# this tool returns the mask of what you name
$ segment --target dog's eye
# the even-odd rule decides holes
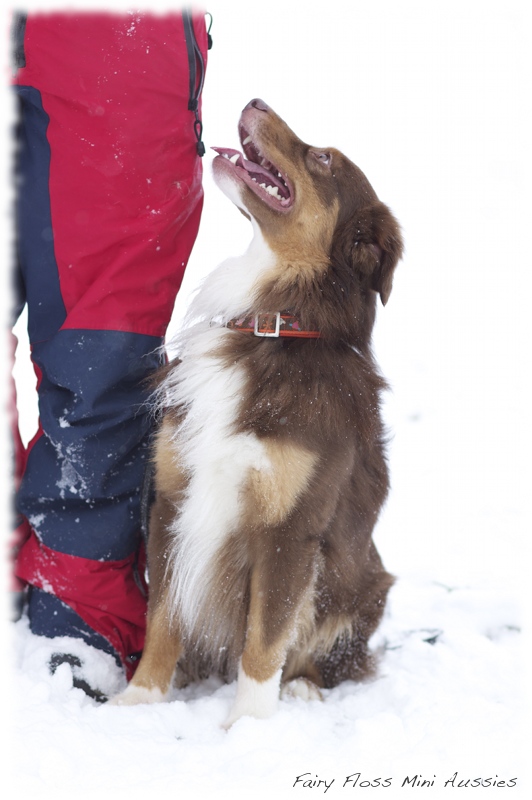
[[[326,151],[311,151],[311,155],[320,163],[325,166],[330,166],[331,162],[331,154]]]

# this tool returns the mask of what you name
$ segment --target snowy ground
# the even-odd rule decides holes
[[[337,145],[359,164],[404,226],[406,249],[389,305],[379,313],[375,337],[377,357],[392,386],[384,411],[393,435],[390,447],[393,492],[377,528],[376,541],[387,568],[399,578],[391,594],[387,617],[374,641],[384,651],[378,680],[366,685],[345,684],[325,694],[324,703],[284,701],[278,714],[266,722],[242,719],[227,734],[220,728],[235,688],[210,681],[177,693],[170,704],[129,708],[98,706],[73,686],[67,666],[50,676],[45,664],[62,643],[30,636],[24,621],[8,629],[14,665],[8,676],[10,762],[18,797],[140,797],[157,790],[160,797],[283,798],[317,796],[341,797],[363,789],[380,779],[369,795],[403,796],[415,778],[433,783],[422,790],[428,797],[476,795],[474,779],[490,780],[491,796],[525,796],[530,772],[524,751],[528,729],[527,682],[523,628],[527,618],[525,558],[529,552],[529,392],[524,373],[528,364],[529,215],[525,216],[529,184],[530,124],[523,111],[530,94],[524,2],[450,1],[442,5],[419,0],[332,0],[320,6],[271,0],[266,4],[212,0],[214,42],[204,96],[205,144],[235,147],[239,110],[254,96],[262,97],[284,116],[299,135],[316,145]],[[174,330],[200,278],[227,255],[243,251],[250,235],[247,224],[211,183],[206,157],[206,206],[200,235],[176,309]],[[89,677],[104,690],[119,688],[122,678],[111,661],[78,642],[74,650],[87,660]],[[30,435],[34,412],[26,375],[19,366],[23,423]],[[491,785],[517,778],[517,786]]]

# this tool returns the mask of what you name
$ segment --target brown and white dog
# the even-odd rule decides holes
[[[169,693],[176,665],[188,680],[216,673],[229,680],[238,675],[236,695],[226,726],[245,715],[267,717],[276,711],[281,683],[301,695],[320,696],[317,687],[331,687],[346,679],[362,680],[374,669],[367,642],[381,619],[392,578],[384,569],[371,536],[389,487],[379,400],[385,385],[375,366],[370,344],[378,294],[386,304],[402,246],[399,226],[387,207],[380,202],[364,174],[338,150],[309,147],[261,100],[252,100],[242,113],[239,129],[243,152],[220,148],[212,166],[217,184],[251,221],[255,235],[245,255],[225,261],[205,281],[192,306],[189,324],[183,335],[180,359],[165,369],[158,392],[163,415],[155,446],[156,499],[151,512],[148,554],[150,593],[146,646],[134,679],[114,703],[131,704],[162,701]]]

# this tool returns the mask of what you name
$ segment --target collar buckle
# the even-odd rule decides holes
[[[281,312],[264,312],[262,313],[257,313],[255,317],[254,328],[254,335],[258,337],[267,338],[279,338],[280,334],[280,330]]]

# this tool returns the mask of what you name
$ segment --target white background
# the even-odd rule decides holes
[[[419,773],[435,781],[426,796],[447,796],[452,790],[437,787],[457,770],[465,777],[516,777],[523,787],[527,772],[517,749],[524,730],[525,680],[519,677],[521,627],[525,619],[530,550],[530,233],[530,45],[525,2],[389,0],[313,3],[212,1],[213,39],[203,100],[205,145],[236,147],[239,110],[253,97],[263,97],[304,140],[318,146],[336,145],[360,166],[403,225],[406,248],[389,304],[378,312],[374,349],[392,388],[384,409],[391,432],[392,492],[375,537],[386,567],[399,578],[381,636],[402,645],[386,654],[381,680],[368,687],[347,685],[329,694],[322,705],[284,704],[278,716],[267,722],[242,721],[227,735],[218,729],[235,688],[209,684],[163,708],[96,709],[57,673],[52,680],[46,672],[47,645],[33,639],[21,625],[15,631],[16,666],[13,686],[21,692],[13,722],[21,734],[16,760],[21,786],[46,795],[78,788],[113,794],[157,787],[163,797],[193,797],[201,787],[212,797],[296,797],[309,791],[291,785],[300,772],[335,780],[327,797],[341,797],[344,776],[360,769],[370,777],[394,776],[386,797],[397,791],[404,776]],[[246,249],[250,226],[211,183],[209,150],[205,160],[205,212],[170,330],[175,331],[200,278],[226,256]],[[26,369],[18,372],[25,437],[33,430],[35,411]],[[433,648],[411,631],[427,628],[443,631]],[[1,169],[9,186],[9,136]],[[3,221],[9,251],[9,189]]]

